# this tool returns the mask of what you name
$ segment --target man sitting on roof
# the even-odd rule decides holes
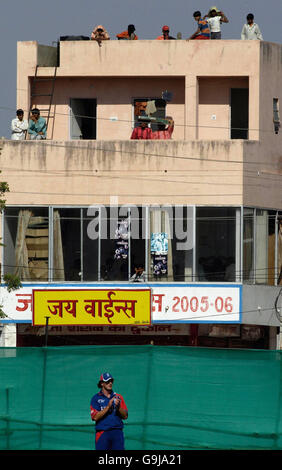
[[[201,40],[204,39],[210,39],[210,31],[209,26],[207,20],[201,18],[201,13],[200,11],[196,11],[193,15],[195,20],[198,24],[198,28],[196,32],[189,38],[186,40],[193,39]]]
[[[101,45],[101,41],[110,39],[110,37],[108,33],[105,28],[101,25],[99,25],[94,28],[92,33],[91,36],[91,40],[96,40],[98,43],[100,47]]]
[[[159,36],[155,39],[160,40],[164,40],[175,39],[175,38],[169,35],[169,30],[170,32],[169,26],[165,25],[164,25],[162,29],[162,35]]]
[[[119,40],[138,40],[138,36],[135,33],[135,26],[132,24],[131,23],[128,27],[127,31],[123,31],[122,33],[116,35],[116,36],[118,39]]]

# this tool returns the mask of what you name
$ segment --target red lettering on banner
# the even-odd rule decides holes
[[[22,307],[16,306],[16,310],[19,311],[24,311],[28,309],[30,303],[31,305],[32,301],[32,294],[16,294],[15,293],[16,297],[21,297],[17,299],[18,303],[22,303],[23,305]],[[26,298],[20,298],[22,297],[28,297]]]
[[[157,305],[157,310],[158,312],[162,312],[162,304],[163,298],[165,294],[153,294],[153,303],[156,303]],[[154,305],[152,308],[153,313],[156,309],[156,308]]]

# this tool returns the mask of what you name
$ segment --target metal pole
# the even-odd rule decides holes
[[[45,332],[45,347],[47,347],[48,341],[48,326],[49,318],[51,318],[46,316],[45,319],[46,319]]]

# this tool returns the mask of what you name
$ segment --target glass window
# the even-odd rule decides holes
[[[113,206],[106,208],[102,208],[101,217],[101,268],[101,280],[105,280],[124,281],[128,280],[129,274],[128,259],[129,261],[129,248],[128,241],[129,225],[128,208],[120,208]]]
[[[83,209],[83,222],[82,235],[83,245],[82,268],[81,281],[97,281],[99,277],[98,275],[99,253],[99,209],[97,208],[94,214],[89,213],[88,209]]]
[[[81,281],[81,218],[80,209],[69,208],[63,209],[64,208],[56,209],[54,207],[53,214],[53,274],[52,281]]]
[[[256,214],[255,237],[255,282],[258,284],[263,284],[267,283],[268,277],[268,216],[268,212],[264,210],[256,209],[255,214]]]
[[[181,206],[177,207],[150,207],[150,231],[148,255],[149,255],[149,280],[168,282],[173,281],[179,282],[184,281],[188,282],[193,280],[193,247],[194,243],[193,236],[193,207]]]
[[[243,223],[243,280],[249,282],[254,282],[254,209],[248,208],[244,208]]]
[[[138,207],[134,206],[129,208],[130,228],[129,250],[130,252],[130,279],[133,281],[137,281],[141,275],[144,282],[147,278],[146,267],[145,259],[146,247],[146,207]]]
[[[5,247],[4,254],[4,273],[12,273],[16,275],[23,281],[47,281],[49,265],[48,263],[49,255],[49,225],[48,208],[31,208],[5,208],[4,236],[4,243]]]
[[[236,208],[214,208],[198,207],[196,213],[196,264],[197,276],[196,280],[207,282],[232,282],[236,281]]]
[[[278,212],[277,227],[278,225],[277,232],[277,283],[279,286],[282,285],[282,212],[280,212],[279,214]]]
[[[276,220],[276,211],[268,211],[268,265],[266,266],[267,272],[267,283],[270,285],[275,285],[275,263],[276,241],[276,236],[275,232]]]

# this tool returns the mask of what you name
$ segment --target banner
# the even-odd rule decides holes
[[[224,284],[198,284],[138,283],[114,284],[110,283],[76,284],[42,284],[25,285],[16,291],[8,292],[6,288],[0,288],[2,309],[8,317],[1,319],[1,323],[16,322],[29,324],[32,320],[32,294],[34,290],[45,290],[50,292],[60,290],[71,293],[74,289],[78,292],[91,292],[97,290],[106,292],[116,291],[125,287],[126,292],[136,292],[145,288],[151,289],[151,323],[242,323],[242,285]],[[71,313],[65,312],[66,304],[62,304],[62,312],[66,316],[72,317]],[[108,298],[106,293],[105,299],[108,304],[111,300],[116,300],[114,296]],[[116,313],[110,320],[116,325]],[[110,325],[108,317],[104,317],[104,323]],[[47,306],[44,316],[51,315]],[[144,316],[140,318],[135,318],[136,322],[144,320]],[[60,300],[58,294],[54,294],[56,299]],[[72,305],[66,307],[71,311]],[[77,300],[73,297],[69,300]]]
[[[93,324],[98,325],[127,325],[129,324],[150,325],[151,321],[151,289],[112,289],[96,289],[86,290],[80,289],[74,290],[70,289],[62,290],[37,290],[33,290],[32,308],[33,312],[33,325],[38,326],[46,324],[46,318],[49,318],[49,325],[89,325]]]

